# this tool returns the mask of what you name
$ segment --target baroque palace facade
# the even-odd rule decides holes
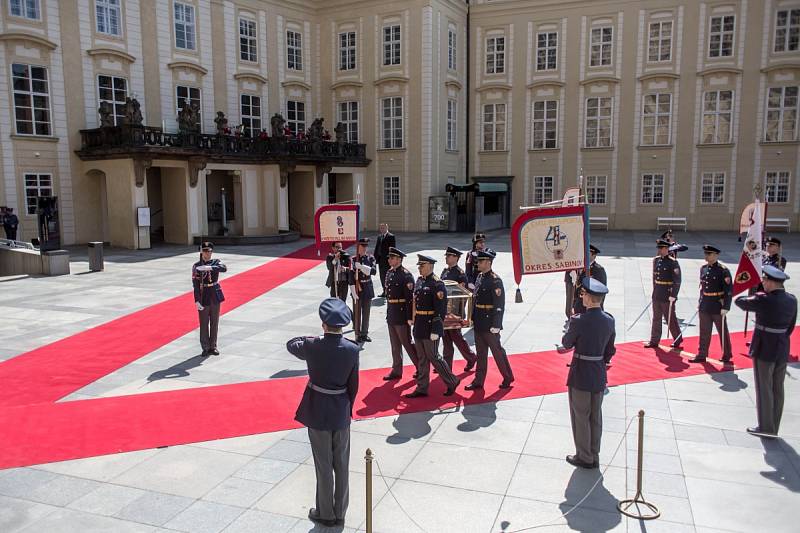
[[[800,0],[472,0],[230,0],[0,0],[0,155],[0,205],[16,208],[24,240],[36,236],[36,197],[58,196],[63,244],[101,240],[123,247],[149,247],[151,239],[185,244],[227,228],[228,235],[251,237],[293,230],[311,234],[314,208],[325,203],[359,200],[365,229],[384,221],[397,230],[427,231],[430,197],[468,189],[477,197],[478,229],[507,226],[521,207],[557,199],[582,176],[590,213],[618,229],[655,228],[658,216],[685,218],[690,229],[734,229],[757,184],[762,186],[770,215],[796,229],[800,221],[798,99],[800,80]],[[331,140],[305,135],[316,117],[324,117]],[[150,228],[137,227],[137,208],[150,207]],[[286,120],[287,137],[272,128],[276,112]],[[455,214],[464,210],[462,193],[452,193]]]

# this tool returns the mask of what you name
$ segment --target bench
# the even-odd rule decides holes
[[[791,223],[789,218],[767,218],[765,222],[765,229],[770,227],[775,228],[785,229],[787,233],[790,232]]]
[[[593,217],[589,216],[589,224],[590,228],[594,226],[602,226],[606,230],[608,230],[609,224],[609,217]]]
[[[685,232],[688,228],[688,226],[686,217],[658,217],[657,222],[657,230],[664,226],[669,228],[676,227],[682,227]]]

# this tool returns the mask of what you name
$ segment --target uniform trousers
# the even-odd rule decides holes
[[[418,366],[418,357],[416,348],[411,339],[411,327],[407,324],[400,324],[396,325],[390,324],[388,325],[392,356],[392,367],[391,374],[397,376],[401,376],[403,364],[402,349],[405,348],[415,368],[415,373]]]
[[[344,519],[349,503],[349,477],[350,439],[350,426],[343,429],[331,431],[308,428],[309,439],[312,450],[316,474],[316,508],[319,518],[326,520]]]
[[[217,344],[217,338],[220,309],[220,304],[217,300],[203,306],[203,310],[198,311],[200,326],[200,340],[201,346],[204,351],[216,348]]]
[[[699,314],[699,327],[700,331],[699,340],[698,357],[707,358],[712,332],[712,324],[715,326],[717,331],[724,340],[722,341],[724,346],[723,357],[728,358],[732,357],[731,345],[729,331],[728,327],[721,314],[712,315],[701,311]],[[724,338],[722,335],[723,323],[725,325]]]
[[[495,361],[504,381],[510,383],[515,379],[505,350],[501,345],[499,333],[495,334],[488,330],[484,331],[474,330],[474,335],[476,343],[476,350],[477,364],[475,377],[473,383],[482,387],[485,381],[488,369],[488,352],[490,348]]]
[[[10,240],[17,240],[17,229],[15,228],[5,228],[6,238]]]
[[[568,387],[568,396],[572,430],[577,459],[586,463],[594,463],[599,462],[599,456],[602,432],[602,412],[603,392],[592,392],[580,390],[573,387]]]
[[[330,296],[333,298],[338,298],[347,303],[348,289],[349,286],[347,281],[339,281],[339,282],[332,284],[330,288]]]
[[[417,369],[416,390],[423,393],[427,393],[430,380],[430,365],[432,364],[441,378],[449,388],[454,388],[458,385],[459,380],[452,372],[438,352],[438,341],[424,339],[415,339],[415,343],[418,359]]]
[[[565,281],[565,314],[568,320],[571,317],[575,291],[574,284],[570,281]]]
[[[677,340],[681,333],[675,311],[677,301],[673,302],[671,306],[669,301],[664,301],[652,299],[652,308],[653,312],[650,338],[650,342],[654,344],[658,344],[662,336],[662,320],[667,317],[669,327],[668,328],[672,338]]]
[[[454,344],[458,349],[462,356],[468,363],[473,364],[477,361],[477,355],[472,351],[464,338],[460,329],[445,329],[442,337],[443,343],[443,357],[449,368],[452,370],[454,353]]]
[[[353,315],[354,332],[357,337],[368,335],[371,310],[371,300],[369,299],[357,297],[354,302]]]
[[[759,428],[762,432],[776,434],[778,433],[784,404],[784,383],[787,366],[787,362],[769,362],[754,357],[754,367],[757,411]]]
[[[383,261],[378,261],[378,265],[381,285],[382,287],[382,293],[385,294],[385,285],[387,272],[389,271],[389,265],[387,260],[381,260]]]

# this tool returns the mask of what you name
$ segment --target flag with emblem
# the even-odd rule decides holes
[[[734,295],[756,286],[760,283],[762,262],[764,253],[762,246],[763,219],[761,203],[757,197],[754,203],[747,206],[743,212],[740,230],[746,228],[747,234],[734,280],[733,291]]]

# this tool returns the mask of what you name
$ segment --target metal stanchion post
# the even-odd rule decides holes
[[[640,410],[638,414],[639,419],[638,442],[637,477],[637,489],[634,498],[620,501],[617,506],[618,510],[623,514],[629,517],[644,520],[651,520],[660,517],[660,512],[655,505],[646,501],[642,493],[643,457],[644,417],[644,411]],[[647,507],[653,514],[642,514],[641,504]],[[636,504],[636,513],[627,511]]]
[[[372,472],[373,454],[369,447],[366,451],[365,459],[366,463],[366,533],[372,533]]]

